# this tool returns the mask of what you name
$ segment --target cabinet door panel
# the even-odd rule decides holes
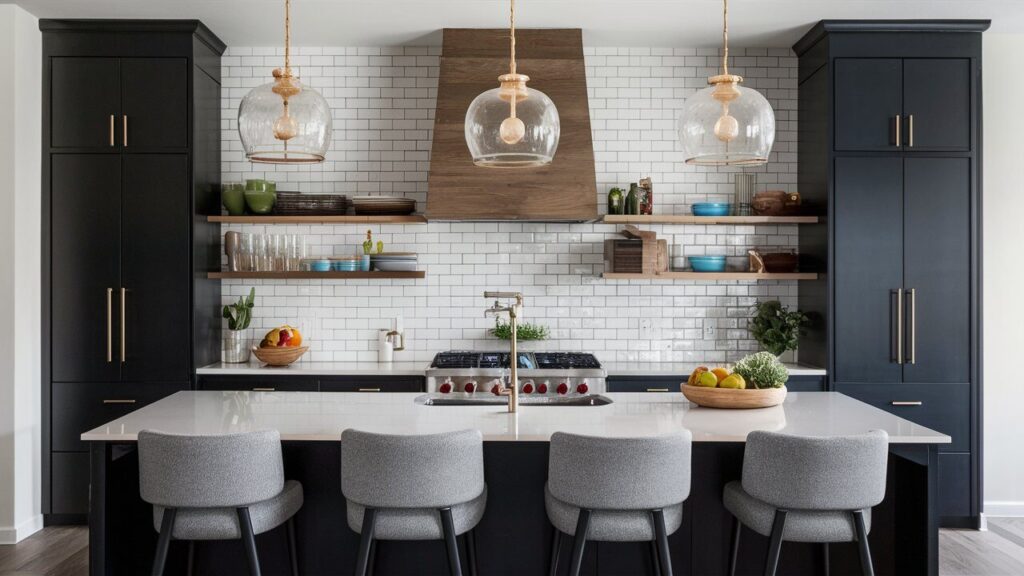
[[[908,382],[969,382],[970,358],[970,245],[970,160],[966,158],[907,158],[905,162],[904,287],[914,290],[913,303],[909,295],[906,316],[906,355],[908,362],[903,365],[903,381]]]
[[[112,149],[110,123],[112,115],[116,119],[120,112],[119,80],[119,66],[117,58],[53,57],[51,61],[50,127],[50,142],[53,147],[99,148]],[[120,143],[115,139],[115,145]]]
[[[864,151],[896,149],[895,127],[896,116],[902,113],[902,61],[898,59],[835,59],[835,148],[839,150]]]
[[[323,377],[319,379],[319,389],[323,392],[423,392],[425,388],[425,378],[420,376],[338,376],[336,377]]]
[[[972,516],[971,453],[946,453],[939,455],[939,478],[938,482],[939,502],[939,516],[967,517]]]
[[[895,361],[896,299],[891,292],[902,286],[902,160],[898,158],[837,158],[835,166],[835,292],[834,315],[835,347],[835,381],[852,382],[899,382],[901,374],[900,367]]]
[[[52,475],[51,494],[51,514],[87,514],[89,509],[90,473],[90,462],[89,453],[54,453],[50,455]]]
[[[949,435],[952,443],[938,445],[939,453],[968,451],[971,445],[970,426],[970,383],[946,384],[933,383],[925,384],[857,384],[837,383],[835,387],[837,391],[905,419],[915,424]]]
[[[197,387],[200,390],[225,391],[309,392],[318,391],[318,385],[314,377],[290,376],[273,377],[269,376],[250,376],[242,375],[214,376],[204,375],[197,378]]]
[[[971,106],[972,100],[971,63],[970,59],[906,59],[904,63],[904,103],[903,108],[908,120],[906,141],[908,150],[969,150],[971,146]],[[910,119],[913,115],[913,126],[911,131]]]
[[[120,282],[119,254],[120,236],[121,160],[117,154],[56,154],[51,156],[51,213],[50,217],[51,251],[51,325],[52,377],[54,381],[83,382],[117,381],[120,376],[120,366],[117,360],[117,293]],[[108,345],[112,354],[108,362]],[[108,309],[108,289],[111,293]]]
[[[123,100],[123,113],[127,120],[127,135],[123,126],[119,137],[128,149],[143,147],[171,147],[184,148],[188,146],[188,67],[186,58],[123,58],[121,62],[121,77]]]
[[[189,380],[189,362],[191,345],[190,270],[190,221],[188,156],[184,154],[125,154],[124,169],[122,267],[122,286],[126,289],[125,322],[125,362],[123,366],[123,380],[165,382]]]

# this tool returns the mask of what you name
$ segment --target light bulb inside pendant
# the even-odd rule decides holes
[[[729,142],[735,139],[739,133],[739,125],[736,118],[728,114],[728,108],[723,106],[723,114],[716,122],[714,128],[714,134],[720,141]]]
[[[501,140],[507,144],[511,145],[520,142],[524,138],[526,130],[524,122],[520,119],[516,117],[508,117],[501,123],[499,131]]]
[[[274,137],[278,140],[286,141],[295,137],[298,133],[298,124],[294,118],[288,114],[287,103],[285,103],[285,109],[284,114],[275,120],[273,127]]]

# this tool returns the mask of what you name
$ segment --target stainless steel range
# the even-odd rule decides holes
[[[569,352],[518,352],[518,367],[519,393],[528,396],[567,396],[605,393],[606,389],[606,372],[593,354]],[[509,382],[510,354],[505,352],[450,351],[437,353],[426,373],[427,392],[446,394],[490,394],[496,385]]]

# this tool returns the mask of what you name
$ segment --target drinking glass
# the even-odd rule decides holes
[[[254,246],[254,271],[268,271],[267,248],[267,237],[264,235],[255,235]]]
[[[301,262],[306,256],[306,252],[305,237],[299,234],[293,234],[289,236],[288,246],[289,252],[289,265],[288,270],[292,271],[296,271],[300,270]]]
[[[276,271],[284,271],[286,268],[285,262],[287,253],[285,243],[285,235],[276,234],[269,236],[270,246],[270,254],[272,258],[271,270]]]
[[[253,234],[247,233],[240,235],[239,262],[239,271],[254,271],[255,244]]]

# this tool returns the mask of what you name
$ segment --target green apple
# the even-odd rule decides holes
[[[718,386],[722,388],[739,389],[744,389],[746,386],[744,379],[741,375],[733,373],[726,377]]]
[[[718,381],[717,377],[714,373],[710,372],[703,372],[697,380],[696,385],[704,387],[715,387],[718,385]]]

